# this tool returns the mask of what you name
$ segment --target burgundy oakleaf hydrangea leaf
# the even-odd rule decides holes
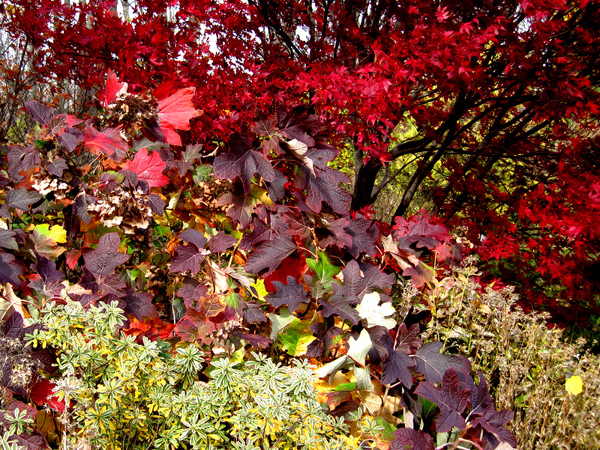
[[[189,271],[194,274],[197,274],[201,269],[201,264],[204,260],[204,254],[198,250],[196,245],[191,244],[189,245],[179,246],[175,247],[176,255],[171,265],[170,270],[172,272],[182,272]]]
[[[66,127],[64,132],[56,135],[56,137],[59,144],[64,147],[70,152],[74,151],[76,149],[80,142],[82,142],[84,138],[84,134],[78,128],[70,127]]]
[[[13,180],[21,181],[24,177],[20,175],[21,172],[25,172],[36,166],[40,163],[40,152],[33,146],[23,147],[17,146],[13,146],[7,155],[8,165],[8,173]]]
[[[18,264],[14,255],[7,253],[0,253],[0,284],[5,284],[10,283],[17,287],[20,283],[18,276],[23,274],[23,271],[20,265]]]
[[[262,349],[266,348],[272,344],[272,340],[266,337],[260,336],[261,335],[250,334],[239,332],[234,332],[234,336],[244,340],[251,344],[254,348]]]
[[[294,312],[299,307],[301,303],[306,302],[309,298],[307,293],[302,286],[293,276],[287,276],[287,285],[279,281],[273,281],[273,285],[277,288],[277,292],[266,295],[265,299],[274,307],[287,306],[290,312]]]
[[[394,431],[394,436],[397,438],[390,443],[390,450],[435,450],[434,442],[431,436],[420,430],[416,430],[411,428],[401,428]]]
[[[285,236],[276,236],[273,240],[261,243],[255,251],[251,254],[246,263],[245,269],[248,273],[255,274],[267,269],[267,275],[274,271],[285,258],[290,255],[296,250],[297,246],[292,240]]]
[[[485,437],[486,449],[495,449],[500,442],[506,442],[514,448],[517,448],[517,441],[515,437],[505,426],[514,418],[514,412],[509,410],[495,411],[493,404],[489,404],[483,412],[484,413],[471,421],[471,425],[475,427],[479,426],[483,429],[483,433]]]
[[[200,143],[195,145],[188,145],[183,153],[182,152],[181,160],[174,160],[168,163],[167,166],[168,168],[172,167],[176,167],[178,171],[179,175],[183,177],[187,172],[193,170],[194,166],[194,162],[201,157],[200,151],[203,147]]]
[[[453,368],[458,372],[468,374],[471,370],[471,364],[469,360],[462,356],[441,354],[440,351],[443,346],[442,342],[435,341],[425,345],[418,350],[415,355],[415,359],[417,366],[417,370],[423,374],[428,382],[433,383],[441,383],[444,375],[449,368]]]
[[[34,429],[31,433],[25,432],[19,435],[11,435],[8,439],[9,441],[14,440],[18,447],[19,448],[24,448],[28,450],[45,450],[50,448],[44,436],[38,431]]]
[[[36,191],[30,191],[23,187],[24,188],[13,189],[9,190],[6,196],[5,203],[0,210],[0,215],[7,218],[9,217],[9,208],[15,208],[25,212],[27,212],[32,204],[34,204],[42,199],[42,196]]]
[[[17,233],[13,230],[4,230],[0,229],[0,247],[12,250],[18,250],[18,245],[15,237]]]
[[[74,212],[80,219],[86,223],[88,223],[91,221],[91,217],[88,212],[88,206],[95,203],[96,199],[92,196],[88,194],[84,191],[80,191],[78,195],[76,196],[74,206]]]
[[[271,181],[266,183],[268,187],[269,197],[275,202],[280,200],[284,198],[286,194],[285,184],[289,181],[278,169],[274,169],[274,179]]]
[[[470,400],[471,392],[469,389],[459,389],[460,380],[455,368],[451,367],[444,374],[441,388],[437,388],[432,384],[428,382],[420,382],[416,389],[415,393],[436,404],[440,409],[440,415],[436,422],[436,427],[438,432],[442,433],[450,431],[455,427],[463,431],[466,427],[466,423],[462,414]]]
[[[403,276],[411,277],[411,281],[413,285],[417,288],[421,287],[427,283],[435,279],[435,270],[433,267],[426,264],[421,261],[419,261],[417,265],[413,267],[408,267],[403,270]]]
[[[471,397],[470,401],[471,407],[471,415],[482,414],[489,405],[493,404],[493,400],[489,392],[486,380],[481,372],[477,370],[479,385],[475,385],[474,381],[470,376],[466,377],[466,387],[471,390]]]
[[[349,209],[351,198],[351,194],[338,184],[349,182],[349,178],[341,172],[331,169],[315,169],[315,176],[306,167],[302,167],[302,176],[297,178],[295,183],[297,188],[307,190],[307,194],[306,203],[310,209],[316,213],[320,213],[322,208],[322,203],[329,205],[333,211],[339,214],[346,214]]]
[[[265,181],[270,182],[275,181],[275,175],[274,170],[269,160],[263,153],[252,150],[251,143],[245,138],[237,134],[230,139],[229,146],[229,152],[220,155],[214,160],[213,167],[215,176],[220,179],[228,179],[232,180],[239,177],[243,184],[245,195],[250,194],[250,182],[255,174],[260,175]]]
[[[309,329],[315,333],[315,339],[308,344],[306,356],[318,358],[322,356],[330,349],[333,338],[343,332],[339,327],[331,325],[332,321],[327,321],[323,322],[318,322],[309,326]]]
[[[46,169],[49,173],[58,177],[61,177],[64,171],[68,169],[68,166],[63,158],[58,158],[52,161],[47,161],[45,164]]]
[[[238,224],[239,223],[242,229],[246,229],[250,224],[252,220],[252,215],[255,208],[254,204],[255,202],[251,196],[245,195],[243,189],[238,192],[235,191],[227,192],[220,197],[217,203],[220,206],[231,205],[229,209],[227,210],[226,215],[231,218],[234,224]]]
[[[35,100],[29,100],[24,102],[25,107],[34,120],[41,124],[46,126],[50,123],[54,116],[51,109],[47,106]]]
[[[339,218],[334,220],[328,220],[324,219],[320,221],[319,225],[315,230],[315,234],[319,241],[319,246],[324,249],[330,245],[335,245],[340,248],[352,247],[352,237],[345,229],[351,222],[346,218]]]
[[[209,241],[209,248],[212,253],[220,253],[224,252],[231,247],[237,242],[237,239],[231,235],[227,234],[220,230],[219,233],[211,237]]]
[[[129,255],[117,252],[120,245],[119,234],[115,232],[103,235],[100,239],[98,243],[97,249],[91,251],[83,255],[86,269],[99,280],[103,279],[114,272],[117,267],[129,260]]]
[[[333,297],[342,297],[352,304],[357,304],[363,299],[364,295],[376,291],[384,291],[394,284],[394,280],[391,276],[380,271],[377,266],[368,263],[361,266],[352,259],[342,271],[343,281],[341,285],[333,284],[334,293]],[[381,294],[382,302],[390,298],[387,295]]]
[[[255,216],[251,224],[252,232],[244,235],[240,244],[239,249],[246,251],[250,251],[262,242],[271,240],[273,233],[272,231],[263,221],[256,217]]]
[[[27,327],[23,327],[24,323],[23,317],[19,313],[15,313],[10,316],[10,318],[3,323],[0,329],[3,336],[20,340],[24,340],[27,334],[32,334],[37,329],[41,329],[44,327],[40,324],[31,325]]]
[[[355,260],[351,260],[342,272],[343,278],[342,284],[332,284],[334,294],[326,300],[320,298],[319,301],[323,306],[323,314],[327,317],[333,314],[337,314],[355,324],[360,320],[358,313],[351,305],[355,305],[361,301],[365,294],[373,292],[374,289],[383,290],[392,285],[394,281],[392,277],[383,273],[375,266],[371,264],[366,264],[361,267]]]
[[[190,342],[194,342],[199,339],[204,343],[208,345],[212,344],[213,339],[209,336],[217,329],[216,325],[207,318],[204,311],[199,311],[190,307],[186,314],[177,324],[174,330],[176,334],[186,341]]]
[[[208,289],[205,285],[194,279],[185,277],[182,287],[178,289],[177,294],[180,297],[184,299],[185,308],[196,307],[196,302],[206,295],[208,291]]]
[[[157,309],[152,303],[153,297],[150,293],[144,292],[134,292],[131,288],[126,288],[126,295],[122,297],[119,303],[119,307],[123,309],[126,313],[134,315],[138,321],[143,322],[145,317],[159,318]]]
[[[147,197],[147,204],[151,209],[153,213],[162,216],[166,207],[166,203],[159,195],[155,194],[149,194]]]
[[[58,297],[64,286],[60,283],[65,277],[62,271],[57,270],[55,262],[43,256],[39,255],[37,258],[37,264],[32,265],[32,269],[40,275],[39,279],[30,281],[28,286],[49,298]]]
[[[354,258],[358,258],[361,253],[366,253],[371,256],[375,256],[377,252],[376,243],[379,235],[379,231],[375,223],[365,218],[357,218],[351,220],[348,226],[346,226],[344,230],[350,237],[350,245],[345,246],[347,249]]]
[[[355,325],[359,324],[360,318],[356,309],[352,306],[352,302],[350,299],[343,296],[333,296],[326,300],[319,298],[319,302],[323,307],[323,313],[324,317],[329,317],[335,314],[341,317],[342,319],[351,321]]]
[[[183,240],[189,243],[189,245],[181,246],[177,246],[175,250],[177,254],[171,265],[171,272],[181,272],[190,271],[195,274],[199,272],[201,268],[201,264],[204,260],[204,257],[208,252],[203,248],[207,241],[205,237],[200,231],[193,229],[186,229],[178,236]]]
[[[396,338],[394,341],[389,334],[383,335],[380,341],[385,347],[388,353],[388,356],[383,366],[382,381],[383,384],[393,384],[399,379],[409,390],[413,384],[413,377],[410,369],[415,368],[415,362],[413,358],[408,355],[416,354],[417,349],[422,345],[422,341],[418,338],[419,330],[419,324],[414,324],[409,331],[403,322],[398,328]]]
[[[393,339],[390,335],[390,330],[385,327],[380,325],[378,325],[367,328],[372,345],[368,353],[371,363],[375,365],[382,365],[383,361],[387,358],[390,353],[390,348],[393,352]]]
[[[243,313],[244,320],[249,323],[262,323],[267,322],[267,318],[264,312],[260,307],[258,303],[251,301],[245,302],[247,301],[240,300],[240,307]]]
[[[412,355],[416,353],[423,344],[422,340],[418,337],[420,333],[420,328],[419,324],[413,324],[409,330],[403,322],[398,328],[397,332],[397,336],[395,340],[395,348],[404,352],[404,353]]]
[[[308,135],[315,135],[321,132],[325,127],[316,114],[308,114],[308,109],[304,104],[293,108],[288,111],[281,109],[277,111],[277,125],[280,130],[288,132],[294,128],[300,130]]]
[[[198,250],[202,249],[206,245],[207,240],[203,233],[197,230],[189,228],[182,232],[179,236],[180,239],[191,244],[195,245]]]
[[[412,217],[406,220],[400,216],[395,217],[395,225],[393,226],[394,236],[400,244],[403,242],[414,243],[416,248],[423,247],[433,250],[439,243],[448,241],[450,238],[447,228],[442,225],[437,225],[431,224],[429,215],[426,212]]]
[[[395,350],[388,354],[388,356],[384,364],[383,369],[381,382],[386,385],[390,385],[399,380],[409,389],[412,388],[413,382],[413,378],[411,370],[409,370],[415,366],[414,360],[404,352],[399,350]]]

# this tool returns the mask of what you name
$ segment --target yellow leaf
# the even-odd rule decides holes
[[[583,382],[581,377],[577,376],[573,376],[566,380],[565,387],[567,391],[567,392],[573,395],[577,395],[581,393],[582,393],[583,387]]]
[[[35,230],[40,234],[51,239],[57,243],[67,243],[67,235],[66,231],[62,226],[58,225],[54,225],[50,228],[49,224],[41,224],[36,226],[35,225]]]
[[[250,285],[255,289],[259,299],[264,301],[264,297],[270,293],[266,290],[264,279],[257,278],[255,282]]]

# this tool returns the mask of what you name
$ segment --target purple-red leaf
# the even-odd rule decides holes
[[[441,383],[444,375],[448,369],[452,367],[457,371],[467,374],[471,372],[471,364],[469,360],[462,356],[440,354],[443,344],[438,341],[434,341],[425,345],[418,350],[415,355],[415,359],[417,366],[417,370],[425,375],[425,379],[431,383]]]
[[[201,268],[201,264],[204,260],[204,254],[198,250],[197,246],[193,244],[175,247],[176,255],[171,265],[170,270],[172,272],[184,272],[189,270],[192,274],[197,274]]]
[[[388,356],[383,366],[382,383],[387,384],[393,384],[399,379],[409,390],[413,384],[413,379],[411,369],[415,367],[415,360],[409,356],[415,353],[422,344],[422,341],[418,338],[419,330],[418,324],[414,324],[409,331],[403,322],[399,327],[397,331],[396,339],[392,340],[391,336],[387,333],[382,335],[379,341],[387,350]]]
[[[238,176],[242,182],[246,196],[250,193],[250,181],[256,173],[266,181],[271,182],[275,180],[275,175],[274,170],[270,162],[263,153],[251,150],[251,143],[239,135],[234,135],[229,143],[230,151],[215,158],[213,168],[215,176],[220,179],[228,179],[232,180]]]
[[[307,293],[304,289],[302,284],[298,283],[294,277],[288,275],[287,280],[287,285],[279,281],[272,281],[273,285],[277,288],[277,292],[266,295],[265,299],[274,307],[287,306],[290,312],[294,312],[299,307],[301,303],[306,302],[309,298]]]
[[[307,189],[307,195],[306,203],[310,209],[316,213],[320,213],[322,208],[322,203],[329,205],[333,211],[339,214],[347,214],[349,210],[351,198],[351,194],[338,184],[349,182],[349,178],[341,172],[331,169],[322,170],[316,168],[314,176],[306,167],[302,167],[303,177],[299,177],[296,181],[296,187],[300,189]]]
[[[197,230],[189,228],[182,232],[179,236],[179,238],[186,242],[187,242],[196,246],[198,250],[202,249],[206,245],[207,240],[203,233]]]
[[[413,382],[413,377],[410,368],[414,368],[415,364],[414,360],[401,350],[395,350],[389,354],[384,364],[383,369],[381,383],[388,385],[395,383],[399,379],[408,389],[412,388]]]
[[[54,116],[51,109],[47,106],[35,100],[29,100],[24,102],[24,106],[33,118],[34,120],[43,125],[48,125]]]
[[[135,292],[127,287],[125,296],[121,298],[119,305],[126,313],[134,315],[138,321],[143,322],[145,317],[159,318],[157,309],[152,303],[153,297],[150,293],[144,292]]]
[[[466,427],[466,423],[462,414],[470,400],[471,392],[469,389],[459,389],[459,377],[455,369],[452,367],[445,372],[442,382],[442,388],[437,388],[433,384],[426,382],[421,382],[416,388],[415,393],[436,404],[440,409],[440,415],[436,422],[436,427],[438,432],[442,433],[450,431],[455,427],[463,431]]]
[[[394,236],[401,245],[404,242],[413,243],[416,248],[425,247],[432,251],[440,242],[447,242],[450,238],[447,228],[442,225],[435,225],[431,224],[429,215],[425,213],[411,217],[408,221],[400,216],[395,217]]]
[[[0,253],[0,284],[5,284],[10,283],[17,287],[20,283],[18,276],[23,274],[23,271],[19,264],[18,264],[14,255],[6,253]]]
[[[237,242],[237,239],[231,235],[225,234],[222,230],[219,233],[211,237],[209,241],[209,250],[213,253],[220,253],[224,252],[231,247]]]
[[[180,297],[184,299],[184,303],[186,308],[195,307],[195,303],[207,294],[208,289],[205,285],[194,279],[185,277],[182,287],[178,289],[177,294]]]
[[[352,219],[348,226],[344,229],[350,238],[350,245],[346,245],[347,249],[354,258],[358,258],[361,253],[366,253],[370,256],[375,256],[377,252],[376,243],[379,235],[379,231],[376,224],[368,219],[360,218]]]
[[[435,450],[435,448],[432,437],[420,430],[416,430],[411,428],[402,428],[394,431],[395,440],[390,443],[390,450]]]
[[[98,280],[102,280],[114,272],[117,267],[129,260],[129,255],[117,252],[120,245],[119,233],[114,232],[103,235],[99,241],[96,249],[84,254],[85,266]]]
[[[486,408],[481,416],[477,417],[471,421],[472,426],[481,426],[484,431],[484,435],[488,434],[487,440],[494,444],[498,441],[506,442],[514,448],[517,448],[517,441],[515,437],[505,426],[514,418],[514,412],[509,410],[495,411],[493,404],[489,404]]]
[[[233,335],[248,342],[254,347],[259,349],[263,349],[268,347],[273,342],[269,338],[258,335],[250,334],[239,332],[235,332]]]
[[[285,258],[293,253],[297,247],[293,241],[285,236],[277,236],[274,240],[261,243],[255,251],[251,254],[246,263],[245,269],[248,273],[255,274],[267,269],[267,275],[274,271]]]
[[[33,146],[25,147],[13,146],[7,155],[8,165],[8,174],[15,180],[20,180],[24,178],[20,174],[21,172],[25,172],[34,167],[40,163],[40,152]]]
[[[42,199],[42,196],[36,191],[30,191],[23,187],[21,188],[9,190],[6,196],[5,203],[2,207],[2,215],[5,217],[9,217],[8,212],[10,208],[15,208],[24,212],[28,211],[31,205]]]

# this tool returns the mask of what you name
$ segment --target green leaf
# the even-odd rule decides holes
[[[279,309],[281,314],[269,314],[269,318],[271,321],[271,330],[270,339],[274,341],[276,340],[280,331],[292,322],[295,318],[293,314],[286,308]]]
[[[331,261],[327,253],[323,252],[317,252],[320,260],[308,259],[306,261],[307,265],[315,272],[315,276],[318,281],[320,281],[325,289],[329,289],[333,280],[336,275],[340,273],[342,267],[335,266],[331,264]]]
[[[347,383],[341,384],[335,387],[334,391],[338,392],[341,391],[352,391],[356,389],[356,383],[354,382],[350,383]]]
[[[372,384],[369,365],[363,368],[355,366],[353,370],[355,376],[357,380],[356,384],[358,390],[365,390],[370,391],[374,389],[374,385]]]
[[[315,338],[311,332],[300,332],[296,329],[291,328],[284,333],[279,333],[278,338],[282,347],[289,355],[296,357],[305,354],[309,343],[313,341]]]
[[[372,342],[370,338],[369,334],[366,329],[363,329],[360,334],[358,339],[355,340],[352,336],[348,339],[349,347],[348,351],[347,356],[351,358],[362,366],[364,366],[366,361],[366,357],[368,353],[372,346]]]
[[[193,181],[197,184],[208,181],[209,176],[212,172],[212,166],[208,165],[201,165],[195,168],[193,175]]]

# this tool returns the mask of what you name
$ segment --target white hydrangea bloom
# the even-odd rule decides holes
[[[379,293],[373,292],[364,296],[362,301],[356,308],[361,319],[367,320],[368,327],[377,326],[377,325],[386,327],[388,329],[393,329],[397,324],[396,320],[388,316],[394,315],[395,310],[392,304],[388,302],[379,305],[380,299]]]

